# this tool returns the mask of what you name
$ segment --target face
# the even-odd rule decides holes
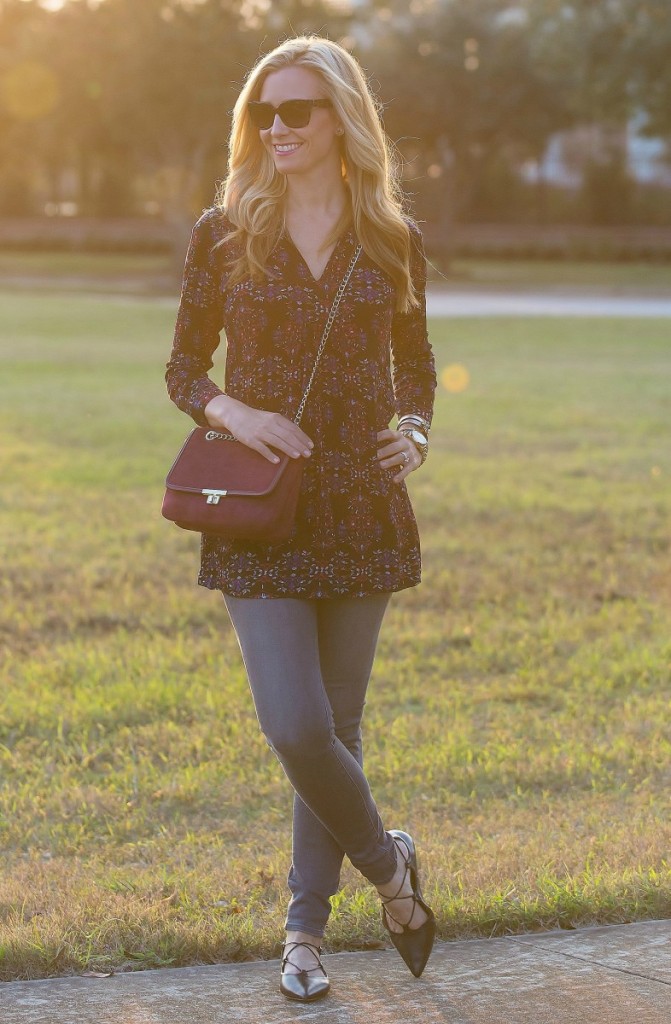
[[[331,165],[339,170],[341,161],[336,132],[339,123],[333,108],[312,107],[309,123],[300,129],[285,126],[276,112],[272,127],[265,129],[257,129],[262,143],[271,155],[277,170],[285,174],[303,174]],[[262,102],[270,102],[276,109],[284,101],[295,99],[316,99],[326,97],[319,76],[309,69],[295,65],[270,73],[265,80],[259,98]]]

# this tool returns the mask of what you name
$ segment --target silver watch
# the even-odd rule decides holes
[[[415,428],[405,428],[401,427],[400,432],[403,436],[407,437],[415,446],[420,454],[422,465],[425,461],[428,453],[428,440],[425,435]]]

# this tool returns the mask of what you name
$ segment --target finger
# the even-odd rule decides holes
[[[273,436],[280,438],[290,445],[294,448],[302,452],[309,452],[313,449],[314,445],[310,438],[301,432],[277,430],[273,432]]]
[[[378,451],[378,459],[392,462],[397,461],[399,456],[406,456],[409,458],[415,454],[416,448],[407,439],[403,438],[399,441],[395,442]]]
[[[270,446],[294,459],[300,458],[303,454],[308,457],[311,453],[310,448],[300,452],[293,443],[288,442],[282,437],[270,431],[265,431],[262,436],[243,437],[239,434],[237,439],[247,446],[260,453],[271,462],[278,462],[277,452],[272,451]]]
[[[305,440],[304,437],[300,437],[292,436],[288,441],[294,451],[296,451],[299,455],[310,456],[314,447],[313,442],[309,439]]]
[[[407,450],[407,441],[400,442],[396,441],[391,444],[386,446],[378,451],[378,458],[388,458],[404,450]]]
[[[301,431],[296,429],[290,430],[285,428],[283,424],[278,424],[264,434],[263,439],[269,443],[279,448],[294,457],[299,457],[300,455],[309,456],[314,446],[310,438]]]
[[[302,447],[311,449],[314,447],[314,443],[310,437],[301,430],[299,428],[298,437],[299,441]]]
[[[314,444],[310,437],[296,424],[282,416],[278,416],[273,426],[273,432],[289,441],[302,450],[307,449],[312,449]]]
[[[312,449],[298,443],[295,437],[288,437],[278,434],[268,432],[263,437],[263,442],[283,452],[293,458],[308,457],[311,455]]]
[[[397,440],[401,435],[396,431],[387,428],[377,433],[377,441],[392,440]]]
[[[400,451],[398,451],[394,454],[380,462],[381,467],[386,468],[394,468],[400,465],[403,468],[410,464],[414,464],[414,453],[405,447]]]
[[[411,456],[411,457],[407,464],[392,478],[394,482],[399,483],[403,481],[409,474],[419,468],[421,464],[421,459],[418,454],[416,459]]]
[[[251,439],[247,441],[243,441],[241,437],[237,439],[251,449],[256,451],[269,461],[276,464],[280,461],[279,455],[261,441],[255,439]]]

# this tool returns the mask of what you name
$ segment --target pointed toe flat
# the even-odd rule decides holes
[[[422,897],[419,881],[415,844],[411,836],[400,830],[389,830],[405,863],[405,873],[396,896],[382,899],[382,922],[389,934],[392,942],[414,977],[420,977],[431,954],[435,937],[436,925],[434,913]],[[407,923],[403,924],[393,917],[386,905],[397,899],[409,899],[413,901],[411,914]],[[421,908],[428,917],[419,928],[410,928],[417,906]],[[409,871],[412,894],[405,896],[398,896],[404,886]],[[403,931],[397,932],[389,927],[389,920],[394,921]],[[407,855],[403,852],[400,842],[407,850]]]
[[[326,972],[321,962],[321,948],[306,942],[289,942],[282,945],[283,954],[281,963],[280,984],[280,992],[288,998],[302,1002],[311,1002],[326,996],[330,989],[330,983]],[[303,947],[308,948],[315,958],[315,966],[308,969],[302,969],[290,959],[290,955],[296,947]],[[287,963],[297,969],[297,973],[285,971]],[[321,972],[317,976],[313,976],[314,972]]]

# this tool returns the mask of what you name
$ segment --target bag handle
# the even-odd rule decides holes
[[[362,251],[363,246],[359,245],[351,261],[344,277],[339,287],[330,310],[316,356],[313,368],[304,393],[293,421],[299,426],[310,391],[333,323],[342,298],[356,263]]]

